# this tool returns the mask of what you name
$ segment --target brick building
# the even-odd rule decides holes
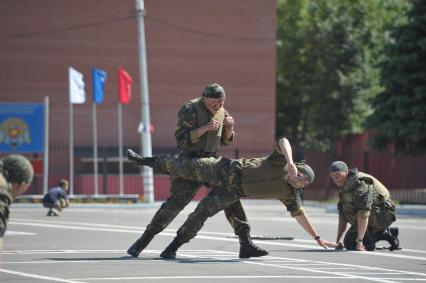
[[[70,1],[54,0],[0,1],[0,102],[42,102],[46,95],[50,100],[50,176],[68,175],[69,120],[68,87],[68,67],[72,66],[85,75],[87,100],[85,104],[74,106],[74,140],[76,156],[76,174],[84,174],[92,168],[83,159],[90,156],[92,148],[92,127],[91,70],[95,66],[108,72],[105,101],[98,106],[98,142],[100,155],[107,151],[113,156],[117,150],[118,137],[117,118],[117,69],[122,66],[131,74],[134,80],[131,103],[123,106],[124,147],[139,148],[140,138],[137,128],[141,118],[137,25],[134,0],[74,0]],[[224,154],[233,155],[235,150],[246,156],[268,151],[273,144],[275,124],[276,0],[145,0],[146,15],[145,19],[151,120],[155,127],[152,137],[153,153],[175,151],[174,131],[178,109],[185,100],[199,96],[205,85],[212,82],[223,84],[227,93],[226,107],[236,119],[237,142]],[[109,170],[113,173],[117,172],[112,164]]]

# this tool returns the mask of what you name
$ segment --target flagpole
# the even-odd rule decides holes
[[[123,196],[123,148],[122,119],[122,104],[118,102],[118,130],[119,140],[118,138],[119,143],[118,148],[119,146],[119,188],[120,196]]]
[[[69,143],[70,149],[69,147],[70,177],[70,195],[74,195],[74,134],[73,127],[74,129],[73,116],[73,103],[80,103],[78,104],[84,103],[86,99],[85,95],[84,86],[83,75],[73,68],[69,67],[69,118],[70,123],[69,132]]]
[[[45,126],[44,133],[44,150],[43,177],[43,195],[44,195],[48,192],[48,188],[49,158],[49,98],[47,95],[45,98],[45,119],[44,128]]]
[[[141,113],[142,123],[145,127],[146,131],[141,130],[141,143],[142,155],[148,157],[152,156],[152,146],[151,141],[149,100],[147,66],[145,39],[144,16],[144,0],[136,0],[136,11],[138,22],[138,31],[139,53],[139,71],[141,87]],[[151,203],[154,202],[153,170],[147,166],[143,166],[142,171],[143,176],[144,198],[145,202]]]
[[[93,147],[94,177],[94,195],[98,197],[99,192],[98,181],[98,158],[97,137],[97,106],[95,102],[93,102],[92,105],[92,111],[93,131]]]
[[[69,105],[69,118],[70,122],[69,137],[70,144],[69,153],[69,159],[70,165],[69,163],[70,171],[70,178],[69,182],[70,188],[70,195],[74,195],[74,167],[73,144],[73,136],[74,138],[73,129],[73,104],[70,100]]]

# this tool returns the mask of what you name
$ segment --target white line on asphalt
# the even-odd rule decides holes
[[[9,261],[2,261],[1,264],[43,264],[62,263],[97,263],[102,262],[104,261],[96,260],[46,260],[42,261]]]
[[[78,279],[71,279],[74,280],[102,281],[107,280],[165,280],[170,279],[168,280],[185,279],[191,280],[198,279],[210,279],[214,280],[223,279],[259,279],[282,278],[305,279],[359,279],[357,278],[344,278],[340,276],[302,276],[280,275],[273,275],[255,276],[257,275],[249,276],[243,275],[223,276],[213,275],[211,276],[158,276],[136,277],[109,277],[105,278],[90,277]]]
[[[36,222],[40,223],[57,224],[61,225],[66,224],[72,224],[93,227],[103,227],[110,228],[110,227],[127,229],[130,233],[134,232],[141,233],[145,230],[142,228],[137,228],[137,230],[134,226],[120,225],[116,225],[96,223],[79,222],[69,221],[64,222],[64,221],[37,220],[36,220]],[[199,231],[198,235],[217,235],[224,236],[232,238],[235,238],[235,235],[231,233],[202,231]],[[415,250],[403,248],[403,252],[426,253],[426,251],[420,250]],[[167,232],[168,233],[176,233],[178,229],[165,229],[162,235],[168,236]],[[305,243],[312,243],[312,240],[300,239],[294,239],[290,241]],[[22,219],[18,218],[13,220],[17,221],[21,221],[27,223],[28,219]],[[293,222],[294,220],[290,219],[286,219]],[[254,237],[257,235],[252,235],[250,236]],[[317,248],[319,246],[312,246]],[[416,225],[412,227],[417,227]],[[13,221],[10,223],[14,223]],[[401,227],[400,225],[397,226]]]
[[[257,220],[263,222],[273,221],[274,222],[294,222],[295,220],[291,218],[285,217],[263,216],[250,216],[250,221]],[[313,223],[318,224],[323,224],[336,226],[337,224],[336,220],[332,219],[326,219],[322,218],[310,217],[310,221]],[[401,224],[404,220],[400,221],[402,222],[398,222],[394,223],[394,225],[401,229],[426,230],[426,227],[421,225],[413,225]]]
[[[384,278],[368,277],[366,276],[377,274],[410,275],[415,275],[426,276],[426,274],[422,273],[404,271],[357,265],[317,261],[311,260],[302,260],[282,257],[265,256],[267,257],[257,258],[246,260],[241,260],[242,263],[251,264],[297,270],[321,273],[333,276],[326,276],[329,278],[336,276],[341,279],[360,279],[378,282],[393,282],[394,278]],[[180,250],[177,256],[195,258],[205,257],[212,258],[219,260],[227,261],[231,255],[236,257],[238,253],[224,251],[210,250]],[[23,253],[33,252],[64,253],[70,254],[77,253],[90,253],[102,251],[102,250],[33,250],[29,251],[12,251],[16,253],[22,252]],[[171,276],[166,278],[160,277],[128,277],[127,280],[146,279],[168,279],[179,278],[179,276]],[[364,269],[367,271],[388,271],[386,272],[364,272],[360,273],[352,271],[349,271],[351,269]],[[335,272],[324,270],[325,269],[340,269],[349,270],[346,272]],[[145,250],[144,253],[150,253],[159,254],[161,250]],[[328,265],[331,267],[322,268],[316,267],[310,268],[308,267],[314,265]],[[426,278],[408,278],[411,280],[426,280]],[[124,252],[120,250],[109,250],[109,252]],[[79,279],[69,279],[72,280],[88,280],[88,278],[81,278]],[[88,262],[84,260],[82,261],[66,261],[69,262]],[[303,276],[299,278],[312,278],[310,277]],[[121,277],[116,280],[126,279]],[[46,261],[44,263],[56,263]],[[256,278],[254,277],[248,276],[248,278]],[[224,276],[224,278],[229,278],[231,277]],[[292,261],[294,264],[288,263]],[[300,266],[301,262],[304,266]],[[100,279],[92,279],[95,280],[102,280]],[[136,263],[138,261],[131,261]],[[195,279],[199,277],[192,277]]]
[[[340,279],[360,279],[377,282],[388,283],[397,283],[394,281],[384,280],[357,275],[345,274],[347,273],[339,272],[335,272],[323,270],[317,270],[320,268],[311,268],[299,267],[283,265],[271,264],[268,262],[253,261],[249,259],[250,260],[243,260],[242,262],[249,264],[264,266],[281,268],[294,270],[298,270],[310,272],[315,273],[319,273],[337,276],[341,276]],[[353,265],[355,267],[348,267],[350,265],[343,265],[347,267],[345,267],[340,269],[346,269],[344,270],[359,268],[359,266]],[[183,256],[193,258],[198,256],[188,255],[181,255]],[[281,258],[279,257],[270,257],[273,258]],[[315,262],[317,261],[313,261],[311,262]]]
[[[252,262],[248,261],[245,263],[264,266],[268,266],[281,268],[311,272],[316,273],[322,273],[337,276],[341,276],[346,279],[360,279],[377,282],[388,283],[396,283],[395,281],[385,280],[374,278],[364,276],[347,274],[342,272],[337,272],[327,271],[309,268],[296,267],[288,266],[284,266],[272,264],[257,262]]]
[[[0,272],[17,275],[19,276],[33,278],[46,280],[51,281],[61,282],[72,283],[85,283],[81,281],[80,281],[64,279],[60,278],[46,276],[42,276],[40,275],[27,273],[21,272],[5,269],[0,268]]]
[[[62,254],[67,253],[65,254],[82,253],[123,253],[126,251],[124,250],[7,250],[5,251],[1,251],[0,254],[51,254]]]
[[[5,236],[10,236],[14,235],[12,236],[21,235],[38,235],[35,233],[27,232],[23,232],[13,231],[7,230],[5,234]]]
[[[305,260],[306,264],[313,263],[322,263],[332,265],[350,267],[360,268],[370,270],[381,271],[394,272],[401,275],[403,274],[410,275],[416,275],[426,277],[426,273],[422,273],[416,272],[406,271],[390,269],[375,267],[359,265],[351,264],[339,263],[309,260]],[[296,260],[296,259],[289,258],[283,257],[265,256],[267,257],[255,258],[248,260],[244,260],[244,262],[251,263],[257,262],[261,262],[261,263],[265,262],[264,259],[268,259],[267,263],[270,260]],[[215,252],[223,254],[224,253],[233,254],[237,255],[237,253],[225,251],[215,251]],[[348,273],[352,273],[354,272],[350,272]]]
[[[386,280],[388,280],[389,279],[401,281],[426,281],[426,279],[418,278],[380,278]]]
[[[58,224],[51,224],[40,222],[29,222],[11,221],[10,223],[15,225],[34,226],[38,227],[57,228],[75,230],[98,231],[102,231],[124,233],[139,233],[139,231],[131,230],[125,230],[123,226],[119,226],[120,229],[116,228],[89,227],[68,225],[68,223]],[[399,254],[395,252],[391,253],[377,252],[360,252],[344,251],[349,252],[355,255],[380,256],[400,258],[415,260],[419,260],[426,261],[426,257],[422,257]],[[254,240],[254,242],[264,245],[283,246],[300,248],[319,249],[324,249],[316,245],[312,245],[296,244],[277,242],[263,241],[258,241]],[[237,242],[239,239],[231,238],[224,238],[209,236],[197,235],[198,239],[218,240],[220,241]],[[175,236],[175,233],[162,232],[158,235],[171,236]],[[106,224],[101,224],[95,225],[86,223],[85,225],[97,226],[104,225],[106,226]],[[116,227],[118,226],[112,225],[108,225],[108,227]]]

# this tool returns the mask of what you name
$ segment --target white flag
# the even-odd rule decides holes
[[[72,67],[69,67],[69,88],[70,102],[74,104],[80,104],[85,102],[86,98],[85,91],[84,89],[85,85],[83,79],[83,75]]]

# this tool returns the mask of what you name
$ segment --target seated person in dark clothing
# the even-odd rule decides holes
[[[64,179],[61,179],[58,185],[58,186],[51,188],[48,193],[44,196],[43,201],[43,206],[50,209],[49,210],[46,216],[58,216],[60,211],[64,208],[68,207],[69,205],[69,201],[67,196],[67,192],[69,187],[68,181]]]

